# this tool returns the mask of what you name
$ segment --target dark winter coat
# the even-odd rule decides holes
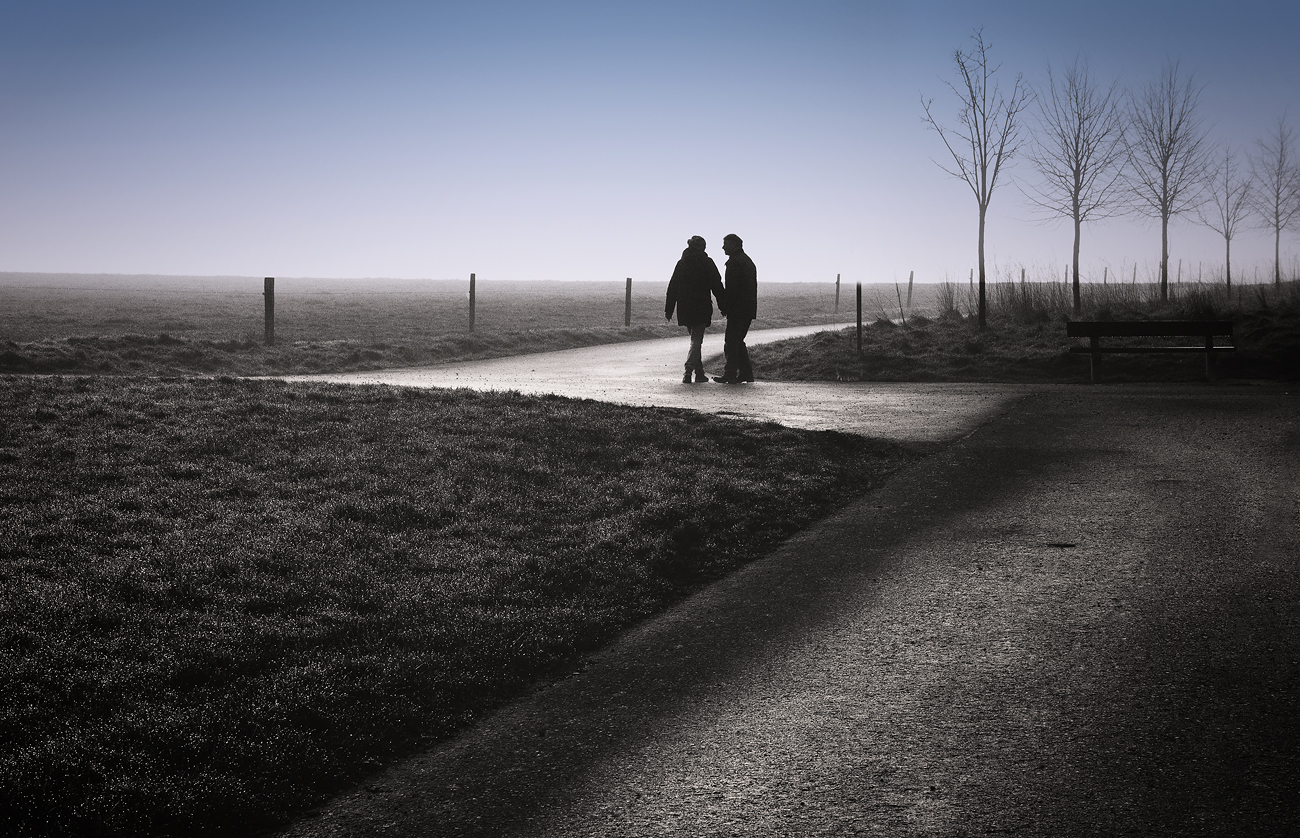
[[[725,278],[726,306],[723,312],[731,319],[736,320],[743,319],[751,321],[756,318],[757,296],[756,268],[753,262],[741,249],[730,256],[725,267]]]
[[[676,308],[678,324],[686,327],[710,325],[714,308],[709,294],[717,298],[720,309],[724,307],[724,290],[720,274],[714,262],[703,249],[687,248],[678,262],[668,285],[665,308],[665,316],[670,318]]]

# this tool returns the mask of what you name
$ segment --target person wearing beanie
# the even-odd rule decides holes
[[[724,341],[725,367],[723,375],[713,380],[722,383],[734,383],[751,382],[755,380],[745,341],[751,323],[756,317],[757,288],[755,264],[744,251],[742,239],[733,233],[723,237],[723,250],[729,257],[725,267],[725,290],[726,306],[722,312],[727,319]]]
[[[709,381],[702,364],[702,342],[706,329],[711,323],[713,308],[711,296],[716,298],[720,311],[724,306],[724,290],[717,266],[705,251],[706,243],[701,236],[691,236],[675,268],[667,288],[665,308],[665,318],[671,320],[675,309],[678,323],[689,331],[691,340],[682,383],[692,383],[692,374],[696,383]]]

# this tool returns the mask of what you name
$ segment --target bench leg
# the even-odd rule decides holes
[[[1092,350],[1090,354],[1090,382],[1094,384],[1098,383],[1101,359],[1099,336],[1090,336],[1090,349]]]
[[[1215,366],[1213,347],[1214,346],[1213,337],[1208,335],[1205,337],[1206,353],[1206,378],[1208,382],[1215,382],[1217,378]]]

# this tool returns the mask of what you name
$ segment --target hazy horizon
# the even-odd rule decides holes
[[[740,233],[763,281],[870,283],[964,281],[975,264],[976,206],[967,186],[939,170],[947,151],[921,121],[920,97],[932,98],[940,121],[954,120],[952,53],[981,26],[1005,85],[1019,72],[1038,85],[1045,65],[1085,57],[1099,79],[1141,85],[1174,59],[1204,87],[1200,104],[1212,140],[1246,150],[1285,111],[1300,129],[1299,6],[1098,2],[1081,11],[1015,1],[987,4],[873,2],[652,4],[630,7],[586,2],[364,5],[290,2],[201,6],[131,1],[109,5],[73,0],[0,9],[0,100],[7,109],[0,166],[0,271],[23,273],[399,280],[451,279],[665,282],[689,235],[703,235],[719,264],[724,233]],[[1040,225],[1014,183],[1006,181],[992,199],[987,237],[990,275],[1063,276],[1073,238],[1068,224]],[[1159,225],[1123,217],[1084,227],[1081,258],[1084,279],[1149,277],[1159,257]],[[1222,270],[1223,239],[1185,218],[1171,225],[1171,280],[1181,259],[1184,281]],[[1233,241],[1234,280],[1250,282],[1272,262],[1271,236],[1249,229]],[[1283,265],[1295,268],[1300,236],[1283,235]],[[1033,171],[1022,158],[1009,174],[1029,180]]]
[[[145,289],[217,283],[246,285],[249,292],[261,293],[265,277],[252,275],[157,274],[145,273],[5,271],[0,271],[0,287],[41,287],[43,282],[55,287],[112,290],[126,290],[132,283]],[[298,283],[338,285],[348,283],[361,284],[347,290],[363,293],[373,289],[382,290],[386,287],[416,288],[425,285],[448,286],[468,290],[470,277],[351,277],[275,276],[277,293],[292,293],[299,288]],[[558,278],[528,279],[495,278],[485,279],[475,276],[477,288],[538,285],[605,285],[623,290],[627,278],[567,279]],[[760,294],[786,287],[820,285],[833,292],[837,280],[765,280],[760,283]],[[634,293],[663,293],[668,281],[652,277],[634,281]],[[908,277],[895,280],[860,281],[864,288],[881,289],[908,288]],[[975,283],[974,276],[947,279],[913,280],[915,286],[938,286],[948,281],[960,287]],[[1234,267],[1233,285],[1272,284],[1272,275],[1238,276]],[[990,283],[1017,283],[1021,281],[1016,271],[994,273],[991,268],[986,280]],[[1137,285],[1158,286],[1158,274],[1153,268],[1138,270]],[[1211,276],[1207,273],[1202,280],[1185,273],[1180,283],[1188,285],[1220,283],[1221,276]],[[1025,282],[1064,284],[1064,276],[1047,279],[1027,271]],[[1105,280],[1111,284],[1130,285],[1134,279],[1131,274],[1121,277],[1113,273]],[[841,278],[842,293],[851,294],[856,282]],[[1085,279],[1086,284],[1102,284],[1104,279]],[[1180,281],[1171,273],[1171,286]]]

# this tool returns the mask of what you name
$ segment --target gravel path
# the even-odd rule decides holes
[[[1284,387],[1053,387],[1005,393],[964,420],[975,428],[779,550],[632,631],[569,676],[496,714],[455,740],[394,767],[290,830],[287,835],[535,836],[1300,835],[1300,579],[1295,568],[1300,552],[1300,403]]]

